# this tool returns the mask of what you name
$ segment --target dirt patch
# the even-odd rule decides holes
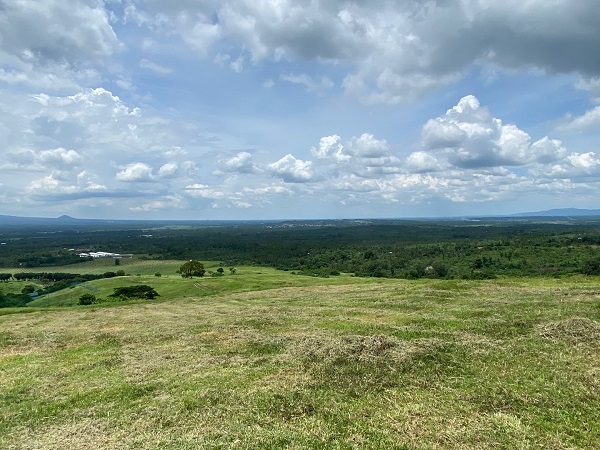
[[[600,342],[600,322],[585,318],[575,317],[559,321],[542,324],[537,327],[538,334],[545,338],[554,340],[581,343],[587,343]]]

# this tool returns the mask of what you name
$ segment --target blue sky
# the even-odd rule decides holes
[[[560,1],[429,0],[353,2],[339,0],[294,2],[283,0],[181,1],[139,0],[0,0],[0,214],[55,217],[64,214],[84,218],[192,219],[243,219],[450,216],[511,213],[569,207],[600,208],[600,11],[596,0]]]

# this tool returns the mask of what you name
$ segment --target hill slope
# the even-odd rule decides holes
[[[571,280],[439,281],[366,280],[354,285],[295,287],[119,306],[110,308],[80,307],[0,316],[0,411],[2,422],[0,448],[188,449],[193,448],[522,448],[524,441],[533,448],[600,448],[600,383],[600,315],[597,280],[576,278]]]

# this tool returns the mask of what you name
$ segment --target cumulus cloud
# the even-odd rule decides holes
[[[434,154],[436,159],[444,158],[452,165],[463,168],[470,168],[504,166],[521,166],[536,162],[547,163],[558,160],[567,153],[560,141],[545,137],[532,143],[531,137],[524,131],[512,124],[504,125],[501,119],[494,118],[487,109],[481,106],[477,98],[471,95],[463,98],[443,116],[428,121],[424,126],[422,132],[422,143],[424,150]],[[413,164],[415,158],[423,159],[422,152],[413,157]]]
[[[474,65],[511,69],[537,67],[548,72],[577,72],[588,78],[600,74],[600,60],[593,56],[600,43],[600,38],[596,32],[600,19],[594,0],[582,0],[575,5],[534,0],[524,5],[516,0],[497,2],[490,0],[475,2],[373,2],[361,4],[348,1],[331,2],[317,1],[300,5],[289,1],[248,2],[231,0],[218,5],[208,2],[201,6],[193,22],[203,39],[188,39],[189,43],[200,42],[203,51],[220,36],[227,36],[249,51],[255,63],[267,59],[276,61],[305,60],[342,63],[355,67],[345,78],[343,84],[347,92],[369,103],[396,103],[458,80]],[[178,21],[191,37],[195,34],[190,18],[193,9],[184,2],[178,12],[188,19]],[[208,21],[210,7],[219,19],[218,25]],[[161,9],[171,18],[176,14],[171,5]],[[316,83],[307,78],[296,80],[311,87]],[[555,51],[558,39],[561,43],[560,51]]]
[[[302,183],[312,181],[314,178],[313,163],[309,161],[305,161],[297,159],[289,153],[286,156],[275,162],[267,166],[267,169],[274,175],[279,177],[284,181],[290,183]]]
[[[336,135],[321,137],[318,147],[313,147],[310,152],[319,159],[331,159],[337,162],[344,162],[351,159],[351,155],[345,153],[343,144],[342,144],[340,136]]]
[[[9,1],[4,0],[0,1],[0,48],[5,52],[25,62],[35,62],[43,64],[47,61],[52,61],[73,63],[107,57],[120,48],[120,43],[110,23],[109,15],[102,3],[76,0],[66,3],[59,0],[49,0],[42,3],[34,0]]]
[[[432,155],[426,152],[421,151],[417,151],[410,154],[407,158],[406,162],[409,169],[410,170],[417,173],[422,172],[428,172],[440,170],[441,166],[438,160]]]
[[[343,143],[339,135],[326,136],[321,138],[318,146],[311,149],[311,153],[320,160],[320,166],[324,164],[328,172],[327,177],[337,176],[341,173],[350,173],[364,177],[371,177],[384,174],[398,173],[400,169],[400,159],[394,155],[387,141],[383,139],[378,139],[368,132],[353,138]],[[329,161],[330,165],[326,166]]]
[[[535,170],[534,173],[537,176],[543,176],[552,178],[571,179],[586,179],[590,177],[600,178],[600,157],[595,152],[579,153],[575,153],[571,154],[557,164],[555,164],[550,167],[542,167]]]
[[[177,36],[200,58],[211,56],[221,65],[228,61],[232,70],[241,71],[247,56],[250,63],[303,61],[315,62],[323,68],[322,73],[286,73],[280,79],[303,85],[309,92],[332,87],[334,83],[325,72],[333,64],[344,68],[342,85],[346,93],[366,103],[395,103],[416,98],[430,91],[460,80],[475,66],[490,71],[539,69],[548,73],[578,73],[581,77],[579,87],[596,92],[600,73],[600,60],[598,56],[600,15],[595,0],[581,0],[575,3],[534,0],[524,3],[517,0],[496,1],[392,2],[315,1],[299,4],[290,0],[173,2],[131,0],[126,2],[121,12],[109,2],[72,1],[67,4],[56,0],[40,3],[33,0],[10,2],[5,0],[0,3],[4,13],[0,19],[0,50],[18,63],[11,63],[12,70],[0,72],[0,78],[16,80],[29,74],[20,66],[43,61],[61,61],[73,67],[82,62],[97,62],[123,48],[111,24],[120,19],[127,25],[146,27],[154,35],[145,39],[142,49],[153,52],[161,38]],[[169,68],[144,58],[139,66],[160,73],[169,73]]]
[[[135,162],[137,163],[132,163],[126,166],[120,171],[116,174],[115,179],[118,181],[130,182],[145,181],[152,181],[154,177],[152,171],[152,167],[145,163],[139,162]]]
[[[65,166],[71,166],[78,163],[82,161],[82,157],[77,151],[73,150],[67,150],[63,148],[57,148],[59,149],[41,151],[39,154],[39,158],[40,162],[44,165]]]
[[[600,106],[599,106],[587,111],[583,115],[575,117],[567,117],[564,123],[558,126],[558,130],[562,131],[577,132],[595,130],[600,130]]]
[[[158,173],[158,177],[161,178],[172,178],[176,176],[178,172],[179,168],[178,164],[176,163],[166,163],[159,168]]]
[[[256,173],[258,170],[257,166],[254,164],[252,155],[247,152],[239,152],[233,157],[226,159],[220,160],[219,165],[222,171],[229,172],[252,173]]]

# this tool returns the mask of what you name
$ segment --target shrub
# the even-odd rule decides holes
[[[159,295],[151,286],[145,285],[138,285],[136,286],[122,287],[118,288],[114,288],[114,292],[107,297],[113,298],[134,298],[149,299],[153,299]]]
[[[94,294],[87,293],[80,296],[78,304],[81,305],[90,305],[98,302]]]

